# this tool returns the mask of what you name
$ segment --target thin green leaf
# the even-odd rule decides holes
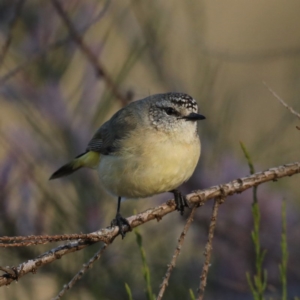
[[[133,300],[131,290],[128,284],[126,282],[125,285],[126,292],[128,296],[128,300]]]

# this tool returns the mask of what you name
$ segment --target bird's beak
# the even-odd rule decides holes
[[[183,118],[187,121],[193,121],[202,120],[206,119],[206,117],[200,114],[196,113],[190,113],[190,114],[184,117]]]

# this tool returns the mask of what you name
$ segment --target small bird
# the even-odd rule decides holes
[[[60,168],[51,176],[50,180],[68,175],[83,167],[93,168],[98,170],[101,182],[108,192],[118,197],[117,214],[111,225],[117,225],[122,238],[126,235],[121,226],[126,225],[131,229],[127,219],[123,218],[120,212],[121,198],[143,198],[165,192],[173,192],[177,210],[183,214],[184,208],[188,206],[185,197],[176,189],[183,183],[189,179],[193,173],[200,157],[201,147],[197,129],[197,121],[205,119],[203,115],[199,114],[197,102],[190,96],[185,93],[173,93],[156,94],[131,103],[121,109],[99,128],[89,143],[85,152],[79,155],[74,159]]]

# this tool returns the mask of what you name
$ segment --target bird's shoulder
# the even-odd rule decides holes
[[[98,152],[104,155],[108,155],[114,153],[118,151],[120,147],[120,141],[130,134],[130,132],[136,128],[139,123],[141,117],[138,107],[130,104],[125,107],[121,109],[117,112],[107,121],[98,129],[92,138],[87,147],[87,151],[93,151]]]

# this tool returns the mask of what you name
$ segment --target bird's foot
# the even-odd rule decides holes
[[[188,203],[185,196],[182,195],[180,191],[176,190],[174,190],[170,191],[174,194],[174,198],[176,206],[176,210],[180,211],[180,214],[183,215],[184,209],[185,207],[189,207]]]
[[[122,240],[125,237],[126,233],[123,229],[123,225],[129,226],[128,227],[128,231],[131,231],[131,227],[127,219],[123,217],[122,217],[120,213],[117,213],[115,219],[111,221],[111,226],[118,226],[119,230],[118,235],[119,233],[122,237]]]

